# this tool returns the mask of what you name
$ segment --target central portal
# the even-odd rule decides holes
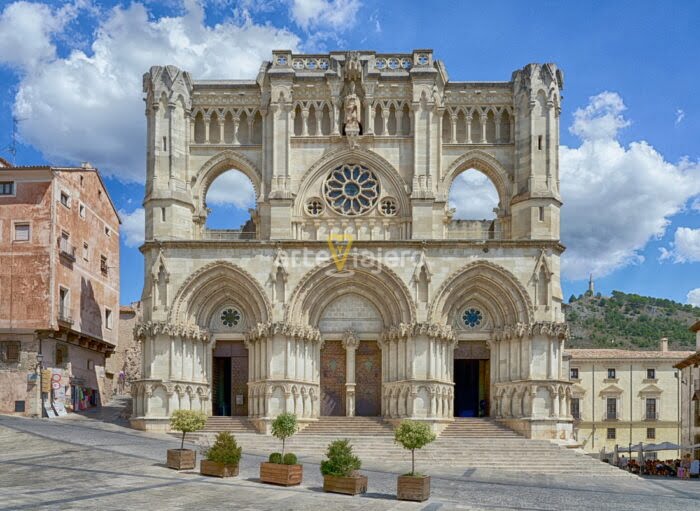
[[[484,342],[460,342],[454,353],[454,417],[484,417],[489,415],[489,392],[490,370],[489,351]]]
[[[356,415],[361,416],[379,416],[381,412],[381,351],[376,341],[361,341],[357,349],[355,364],[355,378],[356,386],[355,390],[356,400]]]

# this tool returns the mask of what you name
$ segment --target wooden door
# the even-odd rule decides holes
[[[356,394],[355,401],[356,415],[361,416],[379,416],[381,413],[381,383],[382,379],[381,370],[381,351],[376,341],[361,341],[356,352],[355,370],[356,376]]]
[[[346,351],[340,341],[325,341],[321,353],[321,370],[320,379],[321,399],[320,412],[322,416],[346,416],[345,397],[346,371]]]

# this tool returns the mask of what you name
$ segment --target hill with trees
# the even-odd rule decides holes
[[[700,308],[666,299],[641,296],[636,294],[628,294],[618,291],[613,291],[612,296],[594,295],[589,292],[583,295],[569,297],[569,304],[564,304],[563,309],[571,329],[571,337],[567,342],[568,348],[603,348],[657,350],[661,337],[668,337],[670,350],[695,350],[695,335],[688,330],[689,326],[700,319]]]

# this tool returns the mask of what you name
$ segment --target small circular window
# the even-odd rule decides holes
[[[473,328],[480,326],[483,320],[483,315],[481,311],[477,309],[473,308],[469,308],[463,312],[462,319],[463,323],[466,327]]]
[[[398,212],[398,208],[396,200],[392,197],[386,197],[380,201],[380,210],[383,215],[389,217],[396,216],[397,212]]]
[[[220,318],[223,325],[230,328],[238,325],[242,318],[241,313],[237,309],[231,308],[227,308],[222,311]]]
[[[317,198],[312,198],[307,201],[306,206],[306,212],[311,216],[319,216],[323,212],[324,208],[323,202]]]

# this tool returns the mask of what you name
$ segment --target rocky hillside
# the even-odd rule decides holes
[[[700,308],[668,300],[613,291],[611,296],[593,295],[589,293],[576,297],[572,295],[568,304],[564,305],[564,311],[571,328],[571,337],[566,347],[577,348],[608,348],[654,350],[658,348],[660,338],[668,336],[670,349],[695,350],[695,335],[687,330],[689,326],[700,319]]]

